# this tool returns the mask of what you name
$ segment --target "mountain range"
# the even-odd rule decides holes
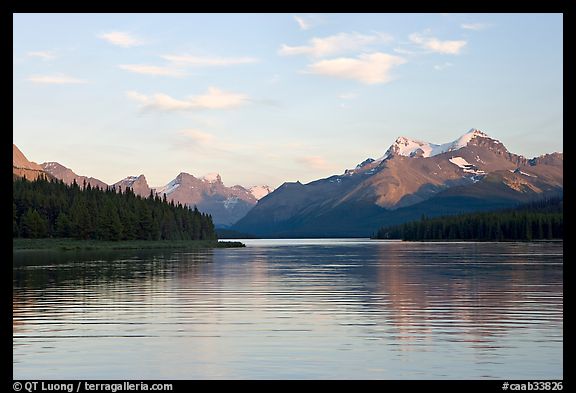
[[[85,182],[93,187],[97,187],[105,189],[108,185],[100,180],[90,177],[84,176],[80,176],[75,173],[70,169],[56,162],[46,162],[41,164],[40,165],[41,169],[45,172],[51,175],[69,185],[75,181],[78,185],[82,186]]]
[[[71,184],[75,181],[79,186],[88,185],[104,189],[108,187],[113,187],[118,191],[125,190],[130,187],[134,193],[143,197],[147,197],[151,194],[162,196],[166,195],[167,200],[187,205],[191,207],[195,206],[202,212],[211,214],[215,225],[224,228],[233,224],[241,218],[256,204],[258,200],[272,191],[272,187],[264,186],[255,186],[247,189],[239,185],[227,187],[223,184],[220,175],[216,173],[197,178],[187,173],[181,173],[173,180],[163,187],[150,187],[144,175],[134,176],[129,176],[111,185],[95,178],[76,174],[73,170],[57,162],[47,162],[40,164],[29,161],[14,143],[13,145],[13,175],[33,180],[42,175],[50,179],[54,178],[61,180],[67,184]]]
[[[377,159],[369,158],[340,174],[303,184],[299,182],[285,182],[276,191],[267,186],[243,187],[239,185],[225,187],[219,174],[214,173],[199,177],[183,172],[163,187],[150,187],[144,175],[127,177],[111,185],[117,190],[132,189],[136,194],[146,197],[151,193],[190,206],[197,206],[200,211],[211,214],[216,226],[261,237],[332,237],[371,236],[380,227],[418,219],[423,215],[434,216],[509,207],[532,200],[561,195],[563,191],[563,153],[551,153],[530,159],[511,152],[499,141],[476,129],[472,129],[455,140],[441,145],[401,136]],[[29,161],[14,144],[13,149],[13,175],[35,178],[41,174],[59,179],[69,184],[73,182],[106,188],[107,184],[95,178],[77,175],[70,169],[56,162],[37,164]]]
[[[249,213],[230,228],[263,237],[328,237],[371,236],[379,227],[419,219],[422,215],[433,216],[513,206],[521,202],[563,194],[563,153],[546,154],[531,159],[509,152],[501,142],[476,129],[472,129],[456,140],[443,144],[434,144],[400,136],[379,159],[368,158],[354,168],[346,170],[341,174],[303,184],[299,182],[287,182],[261,200]]]
[[[256,204],[258,200],[257,196],[261,197],[266,193],[262,190],[272,190],[266,186],[247,189],[239,185],[235,185],[231,187],[224,186],[220,175],[215,173],[198,178],[186,173],[182,172],[173,180],[163,187],[154,189],[160,195],[166,195],[168,201],[176,201],[191,206],[196,206],[200,211],[208,213],[212,215],[215,225],[219,227],[227,227],[233,224],[246,215]]]

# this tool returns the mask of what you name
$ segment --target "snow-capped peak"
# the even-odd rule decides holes
[[[270,187],[266,185],[261,185],[263,186],[254,186],[249,188],[250,193],[258,200],[259,200],[273,191],[273,188]]]
[[[471,140],[476,137],[488,137],[488,135],[478,129],[472,128],[468,132],[452,142],[441,144],[436,144],[408,138],[403,136],[397,138],[395,142],[390,147],[383,156],[375,161],[382,161],[394,155],[398,155],[410,157],[430,157],[450,151],[457,150],[468,145]]]
[[[170,194],[177,189],[180,185],[180,184],[177,177],[166,185],[167,186],[160,187],[155,190],[157,194],[161,195],[164,194],[168,195]]]
[[[466,146],[473,138],[478,137],[488,137],[488,135],[478,129],[472,128],[465,134],[456,140],[452,142],[450,147],[451,147],[448,151],[456,150]]]
[[[130,187],[138,180],[142,177],[143,179],[144,175],[139,175],[141,176],[129,176],[123,179],[116,183],[116,184]]]
[[[217,173],[209,173],[201,177],[201,179],[210,183],[212,183],[221,182],[221,178],[219,174]]]

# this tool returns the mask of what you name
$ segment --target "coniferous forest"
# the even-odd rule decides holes
[[[411,241],[436,240],[473,240],[488,241],[521,240],[525,241],[551,239],[563,239],[563,198],[552,198],[522,205],[512,209],[429,218],[423,217],[419,220],[382,228],[377,231],[376,238],[383,239],[399,239]]]
[[[135,195],[131,189],[121,190],[93,188],[89,184],[80,186],[75,183],[69,186],[59,181],[40,178],[34,181],[29,181],[24,178],[13,178],[13,237],[36,238],[67,238],[105,240],[217,240],[211,216],[179,204],[175,204],[152,194],[146,198]]]

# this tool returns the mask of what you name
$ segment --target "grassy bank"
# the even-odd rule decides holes
[[[82,240],[63,238],[29,239],[21,238],[13,238],[13,250],[46,250],[50,249],[57,250],[116,250],[139,249],[180,249],[184,250],[191,249],[223,248],[246,247],[242,242],[231,242],[199,240],[195,241],[184,240],[178,241],[161,240],[155,241],[140,240],[118,241]]]

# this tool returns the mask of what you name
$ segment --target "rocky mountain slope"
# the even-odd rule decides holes
[[[13,145],[13,176],[21,177],[25,177],[29,180],[34,180],[40,176],[44,176],[51,177],[46,174],[41,166],[34,162],[29,161],[25,156],[14,143]]]
[[[57,162],[46,162],[41,164],[41,166],[45,172],[49,173],[56,178],[62,180],[66,184],[70,185],[75,181],[79,186],[83,186],[84,182],[92,187],[97,187],[105,189],[109,186],[101,180],[90,177],[78,175],[68,168],[62,165]]]
[[[247,215],[234,225],[232,229],[261,236],[297,237],[318,236],[370,236],[379,226],[399,223],[418,218],[423,214],[432,216],[509,206],[522,202],[563,193],[563,153],[553,153],[531,159],[509,152],[501,142],[476,129],[472,129],[454,141],[438,145],[399,136],[380,159],[368,159],[340,175],[336,175],[306,184],[297,183],[285,183],[255,206]]]
[[[235,185],[231,187],[225,187],[219,174],[211,174],[198,178],[190,174],[182,172],[173,180],[163,187],[154,189],[161,196],[166,195],[167,200],[178,202],[191,206],[196,206],[201,211],[212,215],[215,225],[222,227],[230,226],[246,215],[258,201],[257,195],[261,197],[270,189],[267,186],[253,187],[249,190],[239,185]]]
[[[123,179],[113,184],[116,190],[125,190],[130,187],[134,193],[143,197],[147,198],[150,194],[151,190],[144,175],[137,176],[130,176]]]

